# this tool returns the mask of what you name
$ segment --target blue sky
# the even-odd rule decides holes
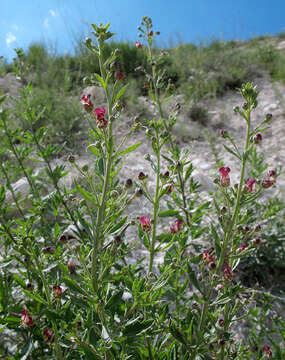
[[[285,0],[154,0],[90,0],[86,1],[78,0],[20,0],[8,1],[0,0],[1,7],[0,28],[0,54],[10,61],[14,55],[13,48],[20,47],[26,49],[31,42],[43,41],[51,48],[59,53],[67,52],[72,53],[74,43],[80,38],[85,38],[90,30],[89,23],[111,22],[111,31],[118,33],[116,40],[126,40],[135,41],[137,37],[137,27],[143,14],[152,17],[155,31],[161,31],[160,46],[167,46],[181,41],[186,42],[209,41],[214,38],[226,40],[231,39],[246,39],[265,34],[275,34],[285,30]]]

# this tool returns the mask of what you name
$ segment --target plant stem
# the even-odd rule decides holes
[[[157,167],[156,182],[156,186],[154,202],[153,215],[153,222],[152,233],[151,242],[150,255],[150,259],[148,271],[148,277],[152,271],[153,267],[153,263],[155,251],[156,231],[157,219],[159,207],[160,197],[159,199],[160,185],[160,146],[158,145],[157,154],[156,152],[157,162]],[[158,132],[156,137],[157,143],[159,142]]]
[[[113,161],[113,145],[112,122],[112,102],[110,98],[109,92],[107,86],[105,89],[108,107],[108,122],[107,139],[106,137],[106,133],[104,133],[106,149],[107,154],[105,156],[105,165],[104,182],[102,192],[101,201],[98,209],[96,223],[95,228],[96,232],[94,235],[94,239],[92,255],[92,267],[91,272],[92,280],[92,284],[94,292],[96,293],[98,289],[97,280],[98,276],[97,272],[98,262],[98,255],[101,250],[103,242],[102,235],[103,237],[102,224],[104,219],[106,204],[106,199],[109,188],[110,178]],[[99,63],[101,75],[104,82],[106,79],[106,72],[104,68],[104,64],[102,50],[103,42],[99,40]]]

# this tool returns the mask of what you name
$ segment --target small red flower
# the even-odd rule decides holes
[[[251,193],[253,191],[253,187],[256,182],[256,179],[252,178],[254,179],[249,179],[251,178],[247,179],[247,184],[246,182],[245,188],[247,193]]]
[[[93,104],[90,99],[91,95],[90,94],[88,95],[83,95],[81,98],[81,104],[85,107],[83,108],[87,111],[91,111],[93,108]]]
[[[268,176],[271,177],[276,177],[276,173],[275,170],[269,170],[268,172]]]
[[[151,230],[151,226],[150,219],[146,216],[144,216],[140,218],[140,220],[143,231],[147,231],[147,232]]]
[[[62,290],[61,286],[55,285],[57,286],[53,286],[53,296],[56,298],[61,298],[63,294],[63,290]]]
[[[167,193],[169,196],[172,192],[174,187],[174,185],[175,184],[172,183],[168,184],[166,188],[167,189]]]
[[[221,129],[219,132],[220,136],[223,138],[227,138],[228,134],[226,130]]]
[[[231,171],[229,167],[221,167],[219,170],[219,171],[221,174],[220,184],[225,187],[228,187],[230,184],[229,172]]]
[[[104,118],[106,113],[106,109],[103,107],[101,108],[95,108],[94,113],[96,115],[96,119],[99,120],[105,119]]]
[[[264,353],[268,356],[266,357],[272,357],[272,352],[269,346],[265,345],[263,348]]]
[[[242,252],[243,251],[249,246],[244,242],[245,243],[241,243],[243,244],[238,248],[238,251]]]
[[[252,240],[252,242],[255,246],[259,246],[261,243],[261,239],[260,238],[256,238]]]
[[[54,334],[52,330],[48,329],[44,330],[43,333],[44,339],[46,343],[53,343],[54,341]]]
[[[233,269],[229,266],[226,266],[223,271],[223,276],[225,281],[228,282],[232,281],[234,277],[232,270]]]
[[[258,133],[254,135],[253,140],[255,144],[259,144],[262,140],[262,135],[259,133]]]
[[[274,183],[270,178],[266,178],[266,179],[262,181],[262,187],[265,188],[270,188]]]
[[[123,71],[121,70],[117,70],[114,74],[115,78],[119,80],[123,80],[125,77],[125,75]]]
[[[108,124],[107,120],[105,118],[106,110],[103,106],[102,108],[96,108],[94,111],[94,113],[96,117],[96,122],[98,127],[101,128],[106,128]]]
[[[214,262],[214,256],[210,255],[208,251],[206,250],[204,250],[203,253],[203,260],[208,262],[209,263]]]
[[[276,182],[276,174],[275,170],[269,170],[268,173],[268,177],[269,175],[270,179],[274,185]]]
[[[45,247],[44,247],[43,251],[48,254],[52,254],[50,255],[54,254],[55,251],[53,247],[49,246]]]
[[[180,232],[183,222],[184,221],[180,219],[176,219],[174,222],[174,223],[171,227],[170,231],[174,234]]]
[[[28,310],[22,310],[21,315],[21,321],[20,321],[22,325],[25,325],[30,327],[33,326],[34,322],[34,320],[29,314]]]
[[[76,264],[72,262],[69,262],[67,265],[69,272],[71,275],[74,274],[76,274]]]
[[[136,42],[136,46],[137,48],[141,48],[144,46],[140,43],[141,42],[137,40]]]

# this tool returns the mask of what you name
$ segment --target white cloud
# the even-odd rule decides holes
[[[47,18],[45,18],[43,24],[44,27],[47,28],[49,27],[49,19]]]
[[[54,16],[52,17],[58,16],[57,12],[55,10],[51,9],[50,8],[49,12],[51,16]]]
[[[16,41],[16,36],[12,33],[10,32],[6,34],[6,38],[5,38],[7,46],[10,46],[11,43],[15,41]]]
[[[19,30],[19,26],[15,24],[14,24],[11,26],[13,30],[18,31]]]

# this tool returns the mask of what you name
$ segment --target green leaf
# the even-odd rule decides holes
[[[106,85],[103,79],[99,74],[95,73],[96,78],[98,79],[104,89],[105,91],[106,89]]]
[[[191,175],[194,169],[193,164],[192,166],[192,162],[187,169],[185,175],[185,183]]]
[[[33,349],[33,343],[32,338],[29,338],[25,345],[24,345],[20,351],[21,355],[21,360],[26,360],[29,356],[31,353]]]
[[[229,296],[228,295],[228,294],[224,294],[222,295],[215,301],[210,305],[219,305],[229,303],[227,302],[231,301],[231,297]]]
[[[140,143],[137,143],[131,146],[117,154],[116,156],[121,156],[131,152],[138,148],[142,143],[143,142],[138,142]]]
[[[25,281],[18,276],[19,275],[13,274],[13,277],[16,282],[23,288],[26,289],[26,285]]]
[[[141,321],[138,318],[134,321],[126,325],[122,330],[123,335],[126,336],[137,336],[142,332],[149,328],[153,324],[153,320],[152,319]]]
[[[120,291],[112,295],[108,301],[107,302],[105,306],[106,311],[107,310],[110,310],[117,305],[122,303],[122,296],[124,292],[125,291],[121,290]]]
[[[2,320],[0,320],[2,324],[7,324],[12,326],[17,325],[17,327],[20,323],[20,319],[19,317],[15,317],[9,316],[10,317],[6,317]]]
[[[39,303],[43,304],[47,306],[48,306],[48,305],[47,301],[43,299],[40,295],[36,294],[33,291],[33,293],[27,290],[23,289],[24,292],[27,296],[36,301]]]
[[[225,144],[223,145],[226,150],[230,153],[236,157],[240,160],[242,160],[240,156],[230,148],[226,145]]]
[[[96,350],[91,347],[91,346],[86,343],[80,341],[78,342],[79,348],[83,351],[84,351],[85,358],[88,360],[92,360],[101,359],[101,357],[97,354]]]
[[[150,89],[149,94],[149,95],[154,102],[155,103],[156,103],[156,99],[154,95]]]
[[[78,184],[75,184],[76,188],[79,192],[84,198],[84,199],[89,201],[96,205],[98,205],[97,202],[96,197],[94,195],[83,188]]]
[[[63,280],[69,289],[70,289],[85,296],[89,295],[85,292],[85,290],[81,288],[78,284],[78,282],[72,279],[66,277],[65,276]]]
[[[188,347],[188,345],[187,341],[182,333],[175,325],[171,320],[169,327],[170,332],[174,338],[184,345]]]
[[[179,210],[170,209],[168,210],[163,211],[158,214],[159,217],[175,217],[173,216],[177,217],[179,214],[180,213]]]
[[[220,239],[216,230],[215,226],[211,223],[211,232],[214,239],[215,250],[217,258],[221,257],[220,256],[221,250],[220,242]]]
[[[101,175],[104,176],[104,164],[103,157],[102,157],[98,160],[97,167],[98,165],[98,169]]]
[[[189,278],[191,282],[197,290],[199,290],[202,295],[203,293],[201,289],[200,286],[196,277],[196,275],[192,268],[191,267],[190,263],[188,261],[187,265],[187,269]]]
[[[115,100],[115,102],[119,100],[120,98],[121,97],[122,97],[126,90],[128,86],[128,84],[127,84],[121,88],[117,94]]]
[[[121,229],[124,224],[125,224],[128,217],[129,216],[125,216],[125,217],[121,219],[118,223],[111,228],[108,233],[111,234],[117,233],[119,229],[120,230]]]

